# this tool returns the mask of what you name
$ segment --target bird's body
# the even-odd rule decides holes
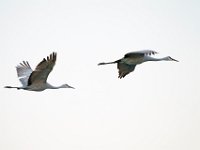
[[[161,58],[154,58],[150,56],[158,53],[157,52],[152,50],[144,50],[142,51],[137,51],[128,53],[124,55],[124,57],[118,60],[113,62],[101,63],[97,64],[100,65],[113,64],[117,63],[117,65],[119,76],[118,76],[120,79],[125,77],[128,74],[133,71],[134,71],[135,67],[140,64],[144,62],[151,61],[163,61],[161,60],[170,61],[177,61],[169,56]]]
[[[50,89],[69,88],[74,88],[66,84],[61,85],[56,87],[51,85],[52,84],[47,83],[47,79],[54,66],[56,61],[57,55],[54,51],[52,54],[45,59],[45,58],[39,63],[34,71],[32,70],[28,62],[26,61],[24,61],[17,66],[16,68],[19,79],[23,86],[19,87],[5,86],[5,88],[14,88],[27,90],[32,91],[42,91],[46,89]]]

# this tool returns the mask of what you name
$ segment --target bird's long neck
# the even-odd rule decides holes
[[[50,89],[55,89],[64,88],[63,85],[58,86],[54,86],[50,84],[47,84],[47,88]]]
[[[58,89],[60,87],[58,86],[54,86],[50,84],[47,84],[46,87],[48,89]]]
[[[164,61],[162,60],[166,61],[169,60],[168,57],[157,58],[149,57],[150,56],[146,57],[146,59],[144,60],[149,61]]]

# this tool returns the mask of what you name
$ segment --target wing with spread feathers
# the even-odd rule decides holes
[[[34,83],[46,83],[46,81],[50,72],[51,72],[55,64],[57,55],[54,51],[51,55],[46,58],[45,58],[38,64],[36,68],[31,74],[28,80],[28,85],[30,85]]]
[[[136,57],[134,58],[142,57],[146,55],[153,55],[157,54],[157,52],[152,50],[144,50],[140,51],[136,51],[128,53],[124,55],[124,58],[133,58]]]
[[[28,80],[33,70],[31,68],[28,62],[27,61],[23,61],[23,62],[16,66],[17,74],[20,81],[23,86],[27,86],[28,84]]]

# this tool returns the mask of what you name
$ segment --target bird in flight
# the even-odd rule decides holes
[[[46,89],[50,89],[69,88],[75,88],[66,84],[64,84],[60,86],[52,86],[51,84],[47,83],[47,79],[55,64],[57,56],[57,53],[55,52],[54,51],[51,55],[46,58],[43,59],[36,67],[34,71],[31,68],[28,62],[29,61],[24,61],[17,66],[16,68],[18,77],[22,85],[21,87],[5,86],[5,88],[13,88],[26,90],[33,91],[42,91]]]
[[[158,53],[157,52],[152,50],[140,50],[142,51],[137,51],[128,53],[124,55],[124,57],[118,60],[111,62],[104,62],[97,64],[100,65],[113,64],[117,63],[118,72],[119,74],[118,78],[124,78],[124,77],[135,69],[136,65],[140,64],[144,62],[151,61],[174,61],[178,62],[179,61],[172,58],[169,56],[161,58],[154,58],[150,56]]]

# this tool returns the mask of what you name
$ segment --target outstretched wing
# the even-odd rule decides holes
[[[128,53],[124,55],[124,58],[137,58],[142,57],[146,55],[152,55],[157,54],[157,52],[152,50],[144,50],[140,51],[137,51]]]
[[[33,70],[31,68],[28,62],[27,61],[23,61],[23,62],[16,66],[17,74],[19,79],[23,86],[27,86],[28,84],[28,80]]]
[[[36,68],[31,74],[28,81],[28,85],[30,85],[34,83],[46,83],[46,81],[50,72],[51,72],[55,64],[57,55],[54,51],[51,55],[46,58],[45,58],[38,64]]]
[[[123,62],[118,62],[117,66],[119,75],[118,78],[121,78],[119,79],[123,78],[128,74],[133,71],[134,71],[134,70],[136,66],[137,65],[129,65]]]

